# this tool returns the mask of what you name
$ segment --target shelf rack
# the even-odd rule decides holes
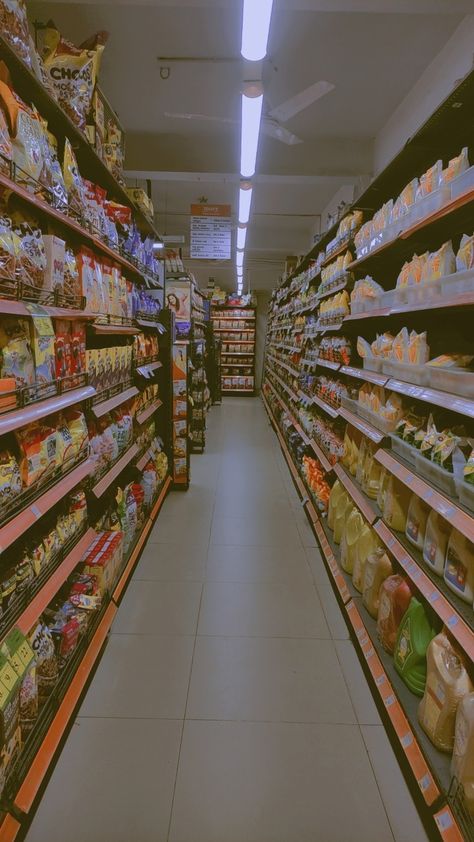
[[[221,393],[226,395],[239,394],[246,394],[252,397],[255,393],[255,356],[256,334],[256,308],[249,306],[242,307],[235,305],[216,304],[211,306],[211,319],[215,335],[221,339],[223,346],[236,345],[249,345],[249,352],[221,350]],[[224,368],[231,369],[237,367],[225,359],[233,356],[244,356],[248,359],[240,367],[245,368],[251,368],[251,374],[240,375],[224,373]],[[228,321],[236,324],[240,322],[240,327],[220,327],[220,321]],[[240,376],[252,378],[247,385],[242,385],[239,381]],[[253,337],[249,339],[228,338],[232,335],[236,336],[240,334]]]

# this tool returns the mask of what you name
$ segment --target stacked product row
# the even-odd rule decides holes
[[[255,353],[256,331],[256,311],[254,307],[239,307],[230,304],[213,304],[212,311],[212,316],[214,331],[222,342],[221,361],[222,393],[241,393],[248,392],[254,395],[255,383]]]
[[[474,252],[472,230],[473,177],[462,127],[458,127],[460,155],[410,174],[413,160],[406,151],[379,178],[377,188],[360,198],[360,207],[375,207],[370,217],[356,206],[321,241],[273,293],[269,311],[265,361],[264,400],[299,489],[361,655],[366,660],[376,694],[381,696],[389,722],[442,839],[452,826],[467,838],[474,838],[474,668],[474,428],[474,355],[468,339],[474,296]],[[391,201],[386,194],[398,182],[401,193]],[[422,699],[419,707],[412,703],[416,694]]]

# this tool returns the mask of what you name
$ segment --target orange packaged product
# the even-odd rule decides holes
[[[383,581],[380,589],[377,622],[377,632],[384,649],[390,653],[394,652],[399,627],[402,619],[409,605],[412,595],[409,584],[401,575],[392,575]]]
[[[21,453],[20,469],[23,485],[27,487],[46,480],[58,467],[58,436],[56,428],[45,422],[37,422],[14,432]]]

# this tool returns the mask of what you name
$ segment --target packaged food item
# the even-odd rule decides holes
[[[412,692],[423,697],[426,681],[426,652],[429,644],[436,633],[426,609],[416,598],[412,597],[408,608],[402,619],[398,632],[394,652],[394,664],[397,671]]]
[[[65,187],[69,198],[69,210],[75,215],[81,218],[85,207],[85,190],[83,182],[72,147],[67,137],[64,144],[63,169],[63,175]]]
[[[444,572],[444,579],[449,588],[455,593],[464,601],[472,604],[474,597],[474,545],[457,529],[453,528],[447,544]]]
[[[385,521],[389,527],[398,532],[405,532],[407,518],[411,495],[410,489],[399,482],[391,475],[388,480],[387,487],[385,493],[383,516]]]
[[[328,503],[328,510],[327,519],[328,525],[330,529],[334,529],[334,521],[338,503],[340,496],[346,492],[340,481],[337,478],[332,487]]]
[[[31,189],[35,190],[43,168],[43,127],[39,116],[36,111],[25,104],[16,94],[10,86],[9,74],[4,63],[0,61],[0,104],[7,122],[12,142],[13,161],[18,169],[17,179]]]
[[[422,283],[434,281],[451,274],[455,272],[456,264],[456,260],[451,240],[441,246],[437,251],[430,253],[422,271]]]
[[[43,289],[50,291],[54,291],[58,290],[63,291],[64,285],[65,257],[65,241],[55,235],[42,235],[46,265],[45,267]]]
[[[76,258],[73,252],[70,248],[65,248],[64,267],[63,292],[64,296],[70,301],[72,299],[76,299],[81,297],[81,292],[79,274]],[[74,300],[74,306],[81,306],[78,302]]]
[[[12,228],[12,222],[7,216],[0,216],[0,272],[4,284],[8,281],[15,281],[16,275],[16,256]]]
[[[46,263],[46,258],[42,233],[39,229],[34,229],[25,223],[21,223],[15,232],[14,241],[16,248],[16,271],[22,282],[35,290],[43,290],[45,277]]]
[[[55,322],[55,362],[56,378],[59,379],[69,377],[72,373],[72,357],[70,321],[58,319]]]
[[[58,662],[52,637],[49,628],[40,620],[30,633],[28,639],[35,656],[37,681],[38,687],[38,701],[40,708],[46,702],[54,687],[57,681],[59,673]]]
[[[423,550],[423,559],[425,563],[439,575],[443,575],[447,545],[451,528],[448,522],[440,515],[436,511],[432,510],[429,515],[426,525],[425,536]]]
[[[83,375],[86,370],[86,330],[84,322],[76,321],[72,321],[71,326],[71,367],[72,373],[78,376],[77,381],[78,385],[81,381],[79,375]]]
[[[474,692],[468,692],[459,702],[456,715],[454,744],[451,765],[451,773],[462,786],[464,793],[464,802],[470,814],[474,816]]]
[[[6,657],[20,679],[19,698],[19,718],[22,740],[26,738],[34,726],[38,713],[38,693],[36,677],[36,668],[34,654],[29,643],[19,629],[15,628],[8,634],[1,647],[2,654]]]
[[[35,376],[37,385],[41,390],[42,396],[48,392],[47,386],[54,384],[56,371],[55,350],[55,334],[51,318],[45,314],[44,310],[36,305],[30,305],[29,309],[32,317],[30,321],[31,329],[31,343],[33,351],[35,363]]]
[[[351,499],[345,491],[339,498],[335,512],[334,523],[334,532],[333,537],[336,544],[340,544],[344,530],[346,518],[352,509],[353,505]]]
[[[0,651],[0,779],[3,785],[8,770],[14,762],[19,752],[21,741],[21,733],[19,725],[19,694],[21,680],[7,656]]]
[[[392,564],[385,551],[381,548],[377,548],[367,559],[365,564],[362,585],[362,597],[364,605],[372,617],[376,618],[378,613],[380,588],[384,580],[393,573]]]
[[[392,215],[392,220],[395,221],[399,219],[410,210],[415,201],[416,193],[419,186],[418,178],[415,178],[407,184],[401,192],[394,205]]]
[[[106,33],[101,32],[80,47],[76,47],[62,36],[51,20],[48,25],[42,32],[42,48],[41,53],[44,65],[56,94],[58,102],[77,126],[84,131],[92,102],[92,97],[98,73],[101,58],[106,38]]]
[[[434,164],[420,177],[418,190],[416,196],[416,201],[430,194],[438,188],[440,184],[442,169],[442,161],[440,159]]]
[[[5,116],[2,110],[0,108],[0,172],[10,177],[10,167],[13,157],[13,149]],[[2,4],[0,0],[0,11]]]
[[[448,184],[455,178],[467,170],[469,166],[468,147],[464,147],[459,155],[450,160],[446,168],[442,170],[440,178],[440,184]]]
[[[0,0],[0,25],[3,37],[6,39],[18,56],[24,61],[26,65],[31,66],[29,34],[26,6],[25,0]]]
[[[35,383],[35,369],[30,337],[29,325],[28,320],[10,316],[3,316],[0,322],[0,373],[2,377],[14,379],[18,389],[25,386],[32,387]]]
[[[408,510],[405,533],[409,541],[421,551],[423,550],[425,538],[426,527],[429,515],[432,510],[414,493],[411,498]]]
[[[472,269],[474,265],[474,235],[462,235],[460,246],[456,255],[456,271],[466,271]]]
[[[468,693],[472,691],[473,687],[463,662],[461,654],[455,648],[446,634],[442,632],[434,637],[427,648],[427,670],[426,685],[423,697],[418,709],[418,718],[421,725],[435,747],[444,752],[451,752],[454,745],[456,715],[459,702]]]
[[[379,594],[379,604],[377,618],[377,634],[385,650],[393,654],[400,624],[408,608],[412,595],[409,583],[401,575],[391,575],[383,581]]]
[[[58,441],[56,428],[50,427],[46,420],[40,421],[15,431],[15,436],[21,453],[20,469],[23,485],[28,487],[36,483],[46,480],[55,470],[57,466]]]

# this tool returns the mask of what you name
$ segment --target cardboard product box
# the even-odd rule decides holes
[[[96,349],[86,349],[86,368],[88,375],[88,381],[90,385],[98,391],[97,384],[97,376],[98,354]]]
[[[187,418],[187,401],[180,399],[174,399],[173,404],[173,413],[174,417],[179,418]]]
[[[187,470],[187,458],[174,458],[174,477],[181,477],[186,476]]]
[[[65,258],[65,241],[55,235],[48,235],[44,234],[43,238],[46,261],[46,267],[44,275],[44,289],[50,291],[58,290],[62,291],[64,286]]]
[[[55,319],[55,362],[56,378],[63,378],[67,377],[73,373],[72,368],[72,344],[71,323],[67,320]]]
[[[152,201],[148,196],[145,190],[138,188],[127,188],[127,193],[134,204],[147,216],[153,218],[154,214],[154,209]]]
[[[86,370],[86,328],[84,322],[76,321],[71,322],[71,357],[72,361],[71,366],[72,373],[78,375],[83,374]]]

